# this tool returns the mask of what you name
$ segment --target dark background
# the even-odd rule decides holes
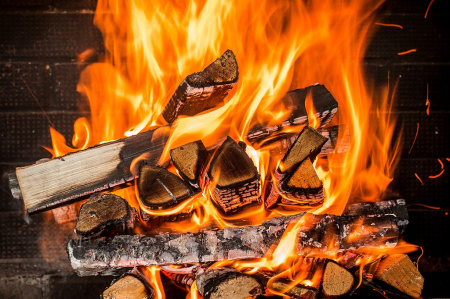
[[[78,109],[87,105],[75,91],[81,66],[77,66],[76,57],[86,49],[93,49],[96,57],[104,53],[101,34],[92,24],[96,0],[1,0],[0,5],[0,169],[2,175],[0,202],[0,298],[96,298],[112,279],[108,277],[79,278],[73,274],[62,245],[67,242],[73,224],[56,225],[50,212],[29,217],[23,215],[21,204],[13,200],[9,192],[5,172],[19,166],[31,164],[40,159],[51,155],[40,146],[50,145],[49,122],[23,81],[29,86],[56,129],[70,141],[73,133],[73,123],[82,114]],[[450,15],[442,0],[437,0],[432,4],[427,19],[423,17],[430,1],[386,1],[381,11],[382,22],[400,24],[404,29],[380,26],[366,54],[365,63],[368,77],[375,82],[375,86],[384,86],[389,80],[392,87],[399,78],[399,84],[394,103],[395,113],[399,120],[397,134],[402,127],[404,144],[401,161],[390,189],[408,201],[410,217],[406,240],[422,246],[425,252],[418,266],[425,278],[423,297],[450,297],[447,284],[450,280],[450,250],[446,247],[449,229],[450,199],[448,195],[450,171],[450,142],[449,138],[450,118],[450,33],[449,29]],[[439,178],[431,179],[427,176],[438,174],[442,169],[437,159],[442,159],[446,171]],[[417,122],[421,125],[413,150],[408,154],[416,132]],[[427,83],[429,84],[430,116],[426,114]],[[167,298],[180,296],[173,288],[166,288]],[[396,54],[414,48],[417,52],[400,56]],[[414,204],[422,204],[440,207],[439,211]],[[423,186],[415,176],[415,172],[423,179]],[[418,253],[412,253],[411,258],[417,258]]]

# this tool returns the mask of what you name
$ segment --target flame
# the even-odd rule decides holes
[[[316,111],[313,105],[313,101],[311,92],[308,92],[305,101],[305,107],[307,111],[308,115],[308,119],[309,125],[310,126],[315,129],[318,129],[320,125],[320,121],[316,115]]]
[[[149,283],[155,293],[155,297],[161,299],[165,299],[165,294],[163,286],[161,279],[160,270],[160,268],[155,266],[151,266],[153,267],[144,267],[143,266],[142,271],[149,279]]]
[[[200,71],[229,48],[235,53],[239,66],[239,81],[226,99],[224,105],[214,110],[191,117],[180,117],[170,127],[170,136],[159,163],[167,161],[171,148],[201,139],[207,148],[215,146],[228,135],[237,140],[246,141],[247,132],[255,123],[263,123],[269,126],[279,125],[288,118],[290,111],[279,101],[287,91],[308,86],[319,82],[325,85],[339,103],[339,113],[333,121],[346,125],[350,131],[351,147],[347,153],[333,154],[315,161],[316,170],[324,185],[326,200],[322,206],[309,209],[313,213],[341,214],[349,201],[379,201],[392,179],[401,143],[392,141],[395,121],[391,114],[392,98],[388,98],[389,86],[375,89],[372,83],[365,78],[362,61],[371,37],[380,23],[375,14],[384,0],[367,2],[354,0],[276,1],[198,0],[183,2],[173,0],[161,1],[132,1],[98,0],[94,22],[104,35],[106,54],[100,61],[84,68],[77,89],[90,102],[90,117],[76,120],[71,147],[67,145],[63,136],[51,127],[52,147],[49,151],[56,157],[108,141],[130,136],[151,128],[167,125],[160,114],[178,86],[189,74]],[[164,211],[150,211],[139,205],[137,192],[133,186],[114,192],[128,199],[131,205],[153,215],[166,215],[188,210],[193,212],[193,219],[177,224],[167,224],[171,228],[184,231],[195,231],[213,222],[219,227],[247,224],[256,224],[275,215],[294,213],[279,209],[272,212],[265,211],[263,206],[247,209],[234,216],[224,216],[214,207],[208,189],[178,206]],[[247,150],[261,174],[261,193],[264,198],[266,184],[277,164],[267,150],[256,149],[248,146]],[[266,266],[275,269],[285,264],[292,248],[294,228],[283,239],[270,261],[265,257],[252,268]],[[319,124],[308,95],[307,108],[311,125],[317,128]],[[284,131],[298,133],[302,127],[290,127]],[[80,62],[89,58],[90,51],[80,54]]]

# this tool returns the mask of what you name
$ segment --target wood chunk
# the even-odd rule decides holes
[[[135,176],[130,169],[133,160],[142,155],[146,155],[146,159],[156,164],[162,153],[168,137],[167,126],[158,129],[145,132],[126,138],[99,145],[44,162],[24,167],[16,168],[16,173],[24,203],[24,207],[27,213],[34,213],[66,204],[74,200],[79,200],[91,194],[134,180]]]
[[[101,238],[94,241],[82,240],[70,240],[67,247],[67,251],[73,268],[80,276],[95,275],[114,275],[120,270],[127,267],[161,265],[203,263],[225,260],[260,258],[264,256],[278,244],[287,227],[302,220],[302,216],[311,217],[309,213],[301,213],[293,216],[276,217],[264,222],[260,225],[240,227],[228,227],[221,230],[204,231],[196,233],[170,233],[153,236],[135,235],[118,235],[111,239]],[[300,244],[295,247],[295,254],[300,255],[315,251],[310,248],[317,248],[317,251],[332,254],[345,251],[356,247],[363,248],[391,247],[396,245],[393,234],[399,230],[392,219],[392,231],[385,229],[388,225],[384,222],[383,232],[392,238],[379,237],[372,233],[370,242],[342,242],[341,236],[346,236],[341,226],[336,226],[336,223],[351,223],[351,216],[344,216],[320,215],[319,221],[304,221],[304,226],[312,225],[299,230],[297,239]],[[333,245],[329,246],[326,242],[331,241]],[[335,232],[339,228],[339,235]],[[339,239],[332,239],[337,235]]]
[[[110,286],[103,292],[102,297],[104,299],[149,299],[154,298],[155,293],[142,273],[136,269],[133,269],[118,279],[112,282],[111,286]]]
[[[263,293],[263,287],[254,277],[241,273],[234,269],[226,268],[212,268],[201,274],[196,277],[197,288],[201,295],[206,299],[243,299],[256,296]]]
[[[135,217],[135,212],[128,204],[126,200],[116,195],[108,193],[94,195],[85,203],[81,206],[79,216],[75,228],[75,232],[82,237],[89,237],[95,235],[97,235],[114,230],[116,232],[124,232],[128,228],[133,228]]]
[[[323,136],[316,130],[309,126],[305,126],[298,136],[295,142],[288,151],[281,161],[279,169],[281,173],[290,173],[294,172],[296,167],[308,157],[314,159],[316,155],[320,152],[320,148],[324,145],[327,140],[328,139]]]
[[[291,298],[312,299],[317,298],[318,290],[315,288],[306,286],[299,284],[291,287],[288,280],[281,279],[277,279],[270,285],[269,289],[274,291],[278,293],[282,293],[287,296]]]
[[[326,265],[324,270],[323,277],[321,292],[326,297],[342,297],[350,294],[354,288],[356,282],[354,276],[346,269],[342,266],[333,261],[329,260]]]
[[[422,276],[408,256],[404,254],[397,254],[395,255],[390,255],[381,261],[375,274],[375,278],[389,285],[414,298],[420,298],[421,293],[423,288],[424,280],[423,276]]]
[[[142,205],[149,209],[156,210],[164,209],[176,205],[186,199],[193,196],[194,194],[190,187],[186,182],[176,175],[163,168],[155,166],[142,164],[140,168],[140,175],[137,183],[139,192],[139,199]]]
[[[183,115],[192,116],[209,109],[215,107],[222,102],[236,83],[238,79],[238,65],[234,54],[231,50],[227,50],[224,54],[208,66],[201,72],[189,75],[179,86],[167,104],[162,113],[163,117],[168,123],[172,123],[179,115]]]
[[[212,191],[212,199],[217,206],[226,214],[232,213],[245,206],[259,201],[259,190],[260,186],[259,175],[257,169],[247,154],[232,138],[228,137],[216,151],[207,171],[206,179]]]
[[[397,225],[400,231],[400,235],[404,233],[409,222],[408,209],[407,211],[406,201],[403,199],[399,199],[395,200],[391,200],[371,203],[371,202],[356,203],[348,205],[342,215],[354,216],[363,215],[369,216],[390,215],[397,217]]]
[[[170,154],[172,161],[174,165],[178,170],[180,174],[186,181],[190,183],[193,188],[198,189],[200,188],[200,176],[203,171],[207,161],[208,153],[206,149],[201,140],[199,140],[170,150]]]
[[[280,132],[284,127],[291,126],[304,125],[308,124],[308,114],[305,105],[306,95],[311,92],[313,105],[316,112],[315,116],[320,120],[320,127],[322,127],[329,123],[336,113],[338,109],[338,103],[327,89],[322,85],[316,84],[305,88],[294,90],[287,93],[282,100],[286,109],[291,111],[289,118],[278,124],[273,125],[263,124],[257,124],[250,129],[246,139],[251,143],[261,142],[268,137],[273,136],[275,132]]]

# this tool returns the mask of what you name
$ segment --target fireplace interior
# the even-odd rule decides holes
[[[89,115],[89,103],[76,91],[80,73],[85,67],[105,54],[101,32],[93,25],[96,0],[8,0],[0,2],[0,125],[0,170],[2,174],[0,202],[0,298],[98,298],[114,278],[108,276],[78,277],[71,266],[66,251],[66,245],[73,233],[75,222],[57,224],[51,211],[26,216],[22,202],[13,199],[6,174],[17,167],[29,165],[43,158],[51,158],[51,154],[41,146],[51,146],[49,126],[53,126],[70,141],[74,132],[73,123],[80,117]],[[443,1],[408,0],[387,0],[380,9],[382,24],[398,24],[403,28],[380,25],[365,55],[364,63],[368,78],[378,86],[398,84],[394,96],[393,113],[398,119],[394,138],[401,136],[403,143],[400,161],[388,190],[392,195],[406,200],[409,213],[409,223],[406,233],[406,241],[423,247],[423,257],[420,250],[409,254],[412,261],[418,261],[418,267],[425,280],[422,298],[448,298],[450,293],[446,284],[450,279],[450,255],[447,245],[450,206],[448,201],[450,158],[449,118],[450,108],[450,87],[447,76],[450,71],[450,15]],[[170,280],[162,276],[167,298],[185,298],[186,292],[172,285]],[[352,297],[386,298],[385,296],[364,285]],[[84,62],[79,61],[80,54],[89,49],[90,56]],[[413,49],[417,50],[403,55],[398,54]],[[388,294],[389,298],[402,297]]]

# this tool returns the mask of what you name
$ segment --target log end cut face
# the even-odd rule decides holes
[[[196,87],[202,87],[210,85],[215,85],[222,84],[233,83],[237,82],[238,78],[238,66],[235,55],[231,50],[226,50],[224,54],[213,62],[208,66],[201,72],[195,73],[188,76],[186,80],[191,86]]]
[[[177,204],[185,199],[193,196],[193,192],[186,182],[176,175],[163,168],[149,165],[142,165],[140,169],[140,175],[138,181],[139,198],[143,205],[151,209],[162,209]]]
[[[326,266],[323,274],[322,291],[324,295],[329,297],[342,296],[348,294],[352,291],[355,281],[354,277],[348,270],[341,266],[336,263],[329,261]]]
[[[113,194],[106,193],[104,194],[98,194],[93,196],[85,203],[81,207],[75,229],[77,234],[84,236],[94,234],[103,229],[107,226],[122,222],[124,223],[130,219],[130,209],[128,204],[125,199]]]
[[[232,138],[228,137],[224,143],[220,147],[217,151],[212,161],[208,170],[208,177],[213,183],[217,183],[217,188],[226,188],[237,184],[241,184],[244,182],[251,181],[258,177],[258,172],[253,162],[242,148]]]
[[[202,170],[203,165],[206,161],[207,153],[206,149],[202,142],[198,140],[173,149],[169,152],[173,163],[178,170],[179,170],[180,174],[190,182],[195,183],[198,179]]]
[[[144,284],[141,280],[136,277],[132,275],[128,275],[121,278],[114,283],[103,292],[102,297],[104,299],[126,299],[130,298],[137,299],[148,299],[152,298]]]

